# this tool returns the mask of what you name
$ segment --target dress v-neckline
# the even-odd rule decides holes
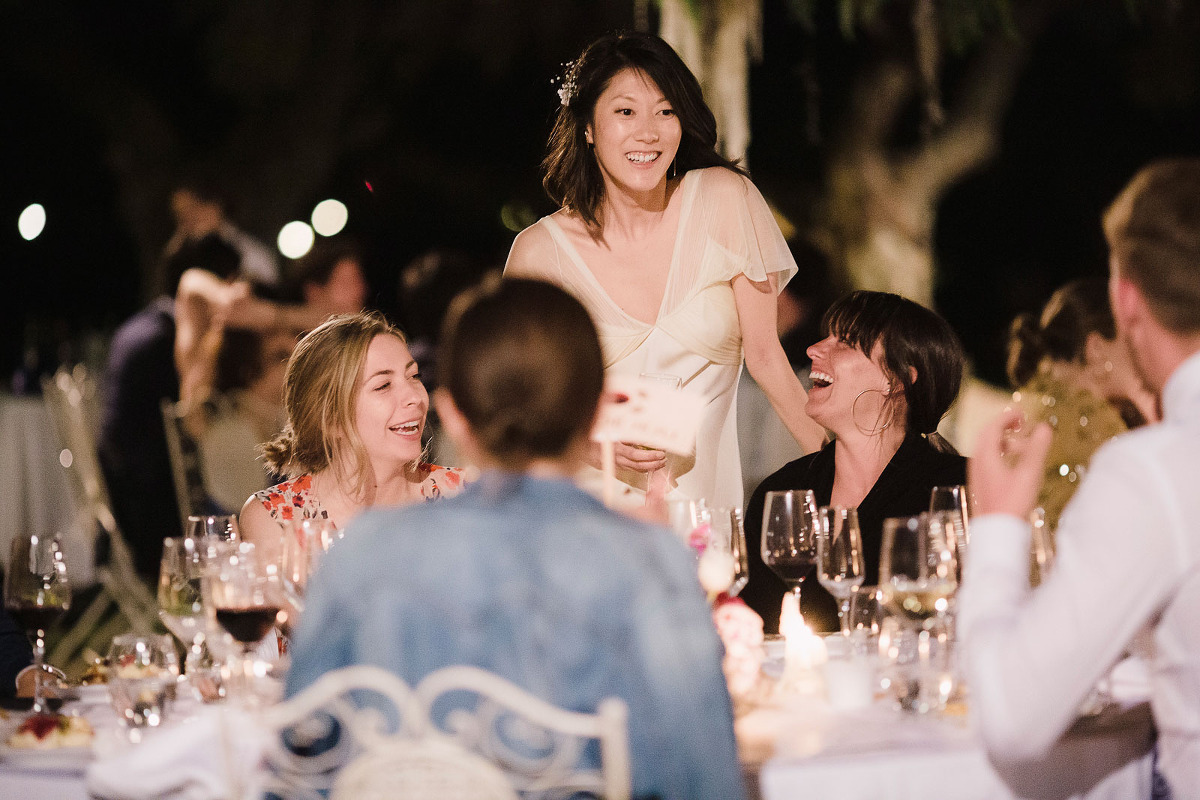
[[[656,315],[652,321],[646,321],[633,316],[614,300],[579,252],[564,229],[552,215],[544,218],[568,254],[576,263],[597,292],[623,317],[641,327],[651,328],[664,318],[665,306],[672,287],[680,255],[680,242],[683,230],[683,223],[692,201],[693,187],[697,182],[690,177],[696,170],[690,170],[684,174],[677,192],[681,191],[679,214],[666,281]]]

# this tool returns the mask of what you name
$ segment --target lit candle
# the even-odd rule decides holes
[[[785,675],[794,678],[802,671],[811,670],[825,663],[827,656],[826,647],[821,637],[815,635],[805,623],[799,609],[798,600],[792,593],[784,596],[783,605],[781,609],[780,630],[785,639]]]

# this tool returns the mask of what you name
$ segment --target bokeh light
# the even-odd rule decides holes
[[[18,230],[23,239],[31,241],[41,234],[44,229],[46,221],[45,209],[41,204],[33,203],[25,208],[20,215],[18,221]]]
[[[313,230],[308,224],[302,221],[293,221],[284,225],[280,231],[277,240],[278,249],[286,258],[297,259],[305,255],[312,248],[315,238]]]
[[[322,236],[331,237],[343,230],[348,220],[348,209],[343,203],[335,199],[326,199],[317,204],[312,213],[311,221],[313,229]]]

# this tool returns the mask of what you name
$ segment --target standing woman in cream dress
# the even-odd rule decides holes
[[[716,507],[743,505],[734,399],[742,359],[791,433],[808,453],[819,448],[825,431],[805,415],[806,394],[786,358],[776,331],[776,295],[798,269],[770,210],[743,170],[716,152],[716,125],[696,80],[672,48],[655,35],[622,32],[597,39],[568,69],[558,94],[562,100],[543,166],[545,190],[563,208],[522,231],[513,243],[504,274],[547,280],[566,288],[587,307],[599,330],[608,373],[677,375],[685,391],[703,395],[707,404],[693,455],[682,458],[621,443],[616,446],[617,475],[631,496],[645,492],[648,472],[668,468],[671,497],[703,498]]]

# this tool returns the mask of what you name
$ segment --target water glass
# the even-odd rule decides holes
[[[200,539],[211,537],[227,541],[240,541],[240,533],[236,516],[230,515],[190,515],[185,529],[185,536],[192,538]]]
[[[736,596],[749,581],[749,564],[745,536],[742,508],[732,508],[716,508],[709,510],[710,529],[706,552],[710,549],[725,556],[732,568],[732,581],[726,591],[729,596]]]
[[[119,718],[130,728],[158,727],[165,719],[169,702],[174,699],[174,691],[179,673],[178,659],[170,635],[125,634],[114,638],[110,648],[109,689],[112,704]]]
[[[957,550],[959,577],[960,581],[965,564],[969,542],[969,521],[971,516],[970,497],[966,486],[960,485],[932,487],[929,512],[948,512],[952,521]]]
[[[856,509],[852,507],[828,506],[820,508],[820,526],[817,533],[817,572],[819,584],[838,600],[839,625],[843,635],[850,635],[849,608],[852,596],[864,580],[864,568],[861,535]]]

